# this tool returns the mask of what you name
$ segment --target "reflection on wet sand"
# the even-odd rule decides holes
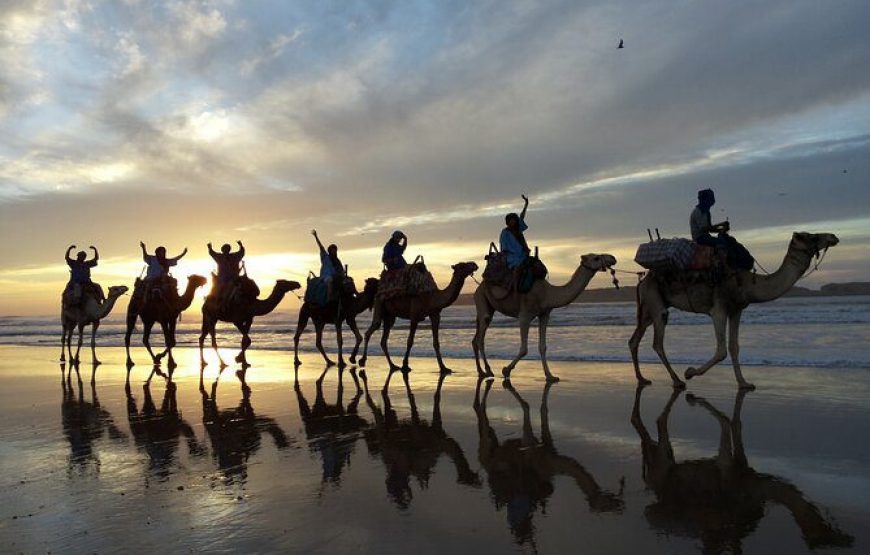
[[[200,391],[202,398],[203,421],[212,449],[212,455],[227,484],[244,484],[247,479],[247,463],[250,457],[261,448],[261,434],[269,434],[278,449],[285,449],[290,446],[290,442],[281,427],[272,418],[256,415],[251,403],[251,389],[245,381],[245,372],[241,371],[236,373],[241,383],[242,398],[235,409],[218,409],[216,398],[219,379],[212,384],[211,396],[200,380]]]
[[[553,382],[547,382],[544,388],[541,405],[541,440],[536,439],[532,428],[529,405],[519,394],[507,379],[502,385],[518,400],[523,412],[523,434],[521,439],[510,439],[500,443],[496,434],[489,421],[486,410],[486,401],[492,386],[492,381],[486,381],[482,396],[480,391],[484,381],[478,380],[475,396],[474,407],[478,421],[479,443],[479,461],[486,470],[493,500],[497,508],[506,507],[508,523],[516,541],[521,544],[535,544],[535,529],[533,518],[535,511],[544,509],[547,501],[554,491],[553,480],[556,476],[567,476],[572,478],[584,494],[592,511],[621,513],[623,509],[622,492],[615,494],[603,490],[592,475],[575,459],[558,453],[556,449],[550,432],[548,398]]]
[[[746,390],[740,390],[735,399],[732,417],[728,417],[703,398],[687,395],[686,400],[691,406],[703,408],[717,420],[720,426],[719,450],[715,457],[676,462],[668,428],[671,409],[682,392],[675,390],[657,420],[658,442],[652,439],[640,416],[640,404],[643,386],[636,390],[631,420],[641,439],[643,478],[658,500],[645,508],[646,518],[653,527],[666,533],[701,539],[705,553],[742,552],[742,542],[755,530],[765,514],[765,506],[768,502],[781,505],[789,511],[800,529],[806,545],[811,548],[852,546],[853,538],[824,517],[818,507],[806,499],[800,490],[782,478],[757,472],[749,466],[743,446],[741,412]]]
[[[177,453],[181,437],[186,439],[189,455],[194,456],[201,456],[205,454],[205,450],[198,440],[191,425],[183,419],[178,409],[176,396],[177,386],[173,381],[167,381],[163,399],[159,409],[155,406],[149,381],[143,385],[143,398],[141,410],[137,409],[137,403],[128,381],[125,386],[128,421],[135,445],[149,456],[148,475],[152,475],[161,480],[167,480],[177,464]]]
[[[72,380],[72,367],[66,378],[62,378],[61,383],[63,392],[61,410],[63,434],[69,443],[70,451],[68,466],[68,473],[86,474],[88,471],[99,472],[100,466],[100,459],[94,448],[94,442],[100,440],[106,433],[112,440],[124,440],[128,436],[115,425],[112,415],[101,407],[96,391],[95,383],[91,380],[91,402],[85,401],[82,381],[76,366],[77,386],[77,395]],[[65,374],[64,364],[60,364],[61,372]]]
[[[369,426],[368,422],[358,415],[358,406],[363,393],[353,367],[349,370],[357,390],[345,408],[343,400],[344,390],[343,379],[345,370],[339,366],[336,399],[334,404],[326,403],[323,391],[323,382],[329,370],[328,366],[315,382],[316,392],[314,404],[310,406],[303,393],[298,380],[298,368],[294,380],[294,388],[302,421],[311,452],[319,455],[322,462],[322,482],[330,482],[339,483],[344,466],[350,463],[350,457],[363,430]]]
[[[479,487],[480,479],[472,469],[459,443],[447,434],[443,428],[440,408],[441,390],[446,374],[441,374],[435,393],[432,419],[431,424],[420,417],[407,373],[403,373],[405,388],[411,410],[411,419],[399,420],[391,402],[387,385],[382,391],[383,409],[377,407],[369,392],[367,378],[363,375],[366,401],[374,416],[375,422],[374,426],[365,431],[365,440],[370,455],[381,457],[387,471],[386,486],[390,499],[401,509],[409,508],[413,495],[410,485],[411,476],[415,477],[420,487],[425,489],[441,455],[446,455],[457,471],[457,482],[464,485]]]

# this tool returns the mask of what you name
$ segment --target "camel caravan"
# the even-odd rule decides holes
[[[709,188],[698,192],[698,203],[690,217],[691,238],[653,239],[639,246],[634,261],[644,268],[637,289],[637,326],[628,343],[637,383],[650,384],[640,371],[638,348],[648,326],[653,325],[653,347],[677,389],[686,387],[668,360],[663,346],[669,308],[711,316],[716,333],[715,354],[703,365],[686,369],[685,380],[702,375],[730,354],[738,388],[753,389],[742,373],[739,361],[739,327],[742,311],[750,305],[778,299],[820,262],[820,258],[839,241],[833,234],[794,232],[781,266],[771,274],[757,275],[755,260],[746,248],[729,235],[729,222],[712,223],[710,213],[716,197]],[[421,255],[409,264],[404,257],[409,238],[396,230],[383,247],[381,275],[363,279],[361,291],[339,258],[337,245],[324,246],[314,229],[321,265],[319,274],[310,273],[293,340],[295,365],[302,365],[298,352],[302,335],[310,320],[315,329],[315,345],[327,365],[346,366],[342,329],[346,324],[356,338],[348,361],[365,369],[371,335],[381,329],[380,345],[391,371],[411,372],[410,357],[419,324],[429,319],[434,350],[441,375],[452,372],[443,361],[439,336],[442,311],[456,302],[465,284],[480,267],[471,260],[452,265],[452,276],[445,288],[439,288]],[[517,320],[520,339],[517,355],[502,368],[502,376],[507,380],[520,360],[527,355],[529,327],[537,319],[540,358],[546,382],[558,381],[547,361],[547,329],[552,310],[574,303],[599,271],[615,275],[617,259],[609,254],[583,253],[578,266],[565,285],[553,285],[547,281],[547,268],[525,239],[528,198],[524,195],[522,212],[508,214],[497,245],[491,242],[482,278],[473,294],[477,322],[471,345],[479,378],[495,377],[484,348],[486,333],[496,312]],[[140,243],[146,276],[137,278],[127,310],[125,340],[128,374],[134,365],[130,352],[130,340],[138,320],[143,323],[142,341],[154,365],[149,381],[166,357],[170,373],[176,366],[172,351],[176,344],[176,325],[183,311],[191,305],[196,290],[209,282],[204,276],[190,275],[182,293],[170,271],[187,252],[169,258],[161,245],[150,255],[144,243]],[[222,369],[227,365],[219,353],[215,331],[218,321],[233,323],[242,336],[236,363],[249,367],[246,353],[251,344],[250,331],[255,317],[272,313],[287,294],[301,288],[298,282],[279,279],[265,298],[244,266],[245,249],[240,240],[236,252],[227,243],[217,252],[208,243],[208,251],[218,267],[211,277],[212,286],[202,306],[202,329],[198,340],[201,368],[206,368],[205,341],[208,336]],[[89,275],[100,259],[96,247],[91,261],[83,250],[71,259],[72,245],[65,254],[71,277],[62,295],[62,333],[61,360],[78,364],[84,327],[91,325],[91,351],[96,366],[96,330],[128,287],[110,286],[107,296]],[[398,318],[409,321],[409,332],[401,364],[394,362],[389,349],[389,336]],[[330,359],[321,340],[327,323],[336,330],[337,361]],[[149,337],[156,322],[164,335],[163,351],[154,352]],[[359,329],[355,317],[366,311],[372,311],[372,321],[364,335]],[[73,355],[71,334],[78,327],[78,345]]]

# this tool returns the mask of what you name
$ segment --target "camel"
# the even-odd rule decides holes
[[[322,344],[323,329],[327,323],[333,324],[336,330],[338,353],[338,365],[343,368],[345,364],[342,352],[343,341],[342,334],[342,324],[346,322],[354,334],[356,341],[349,362],[354,363],[363,338],[356,323],[356,316],[364,311],[372,308],[377,290],[379,281],[374,278],[370,278],[365,281],[364,290],[360,293],[356,292],[352,281],[347,281],[341,289],[340,298],[322,307],[305,301],[300,309],[296,331],[294,335],[294,347],[295,365],[302,365],[298,355],[299,340],[309,320],[313,321],[316,334],[316,346],[329,367],[335,364],[327,355]]]
[[[229,409],[219,409],[216,400],[218,381],[213,382],[210,396],[201,380],[199,389],[201,394],[203,424],[211,446],[211,453],[223,478],[214,480],[224,485],[243,484],[247,481],[247,461],[261,448],[261,436],[268,433],[278,450],[290,448],[294,440],[288,437],[275,419],[256,414],[251,404],[251,390],[245,380],[245,373],[241,371],[236,373],[241,383],[242,397],[237,408]]]
[[[138,317],[142,319],[143,326],[143,342],[155,366],[159,365],[162,358],[168,355],[168,367],[171,371],[176,365],[172,354],[172,349],[176,345],[175,332],[177,321],[181,313],[190,306],[196,289],[206,284],[206,278],[198,275],[190,275],[184,293],[179,297],[175,291],[166,298],[151,294],[147,296],[145,302],[136,307],[132,301],[128,306],[126,322],[125,345],[127,356],[127,381],[129,381],[129,371],[134,365],[130,352],[130,341]],[[165,342],[164,350],[155,356],[150,344],[151,331],[155,323],[159,323],[164,335]],[[148,377],[149,381],[154,372]]]
[[[629,342],[633,365],[638,384],[652,383],[641,375],[638,359],[638,347],[647,328],[653,324],[654,334],[653,347],[671,377],[674,387],[682,389],[686,385],[676,374],[668,361],[664,348],[664,338],[668,307],[673,307],[683,311],[709,315],[713,321],[717,344],[714,356],[699,368],[689,367],[684,374],[687,380],[701,375],[726,358],[726,325],[729,331],[727,344],[738,385],[740,389],[755,389],[754,385],[744,379],[739,362],[739,326],[742,312],[748,305],[775,300],[790,290],[809,268],[813,258],[839,242],[834,234],[797,232],[793,235],[783,262],[778,270],[768,275],[759,276],[747,271],[740,271],[727,276],[721,285],[714,286],[706,282],[696,283],[677,289],[670,289],[662,284],[663,279],[653,270],[637,286],[637,326]]]
[[[72,369],[70,369],[69,377],[61,380],[62,390],[61,414],[63,434],[69,443],[70,453],[68,457],[68,471],[71,476],[74,472],[82,475],[90,471],[98,473],[101,463],[96,443],[101,441],[105,436],[115,442],[126,443],[127,436],[116,424],[112,415],[100,404],[95,383],[91,381],[91,402],[85,400],[82,381],[79,376],[77,381],[78,391],[75,390],[71,378]],[[65,372],[64,365],[61,363],[61,372]]]
[[[547,381],[557,382],[559,378],[552,374],[549,368],[546,356],[546,333],[551,311],[574,302],[585,289],[595,274],[616,265],[616,258],[608,254],[586,254],[581,257],[581,263],[567,283],[561,286],[555,286],[543,280],[537,280],[527,294],[486,283],[480,284],[473,295],[477,314],[476,331],[472,343],[478,375],[482,377],[494,377],[485,352],[485,336],[495,311],[519,320],[521,344],[518,354],[502,371],[503,377],[508,378],[517,364],[528,353],[528,337],[531,321],[537,317],[539,325],[539,350],[543,368]],[[482,358],[485,372],[481,366],[480,358]]]
[[[199,349],[202,369],[207,365],[204,356],[204,342],[207,335],[211,336],[212,345],[222,368],[227,366],[219,354],[215,333],[217,321],[232,322],[242,334],[241,350],[235,359],[246,369],[249,365],[246,358],[246,351],[251,343],[249,333],[254,317],[261,316],[271,313],[283,299],[287,292],[293,291],[302,287],[297,281],[277,280],[270,295],[264,299],[259,299],[252,295],[236,295],[219,306],[218,298],[208,297],[202,308],[202,330],[199,339]]]
[[[125,286],[113,286],[109,288],[107,299],[101,301],[88,292],[83,292],[81,303],[70,307],[63,298],[62,303],[61,320],[63,329],[62,336],[60,361],[65,362],[65,346],[69,354],[70,363],[75,364],[79,363],[79,355],[83,340],[83,328],[88,325],[92,326],[91,348],[93,364],[100,365],[95,348],[95,336],[101,320],[110,313],[119,297],[129,289]],[[71,346],[73,330],[78,327],[78,343],[76,352],[73,357]]]
[[[172,381],[167,381],[163,399],[160,408],[154,403],[149,383],[143,385],[144,396],[141,409],[137,409],[137,403],[128,382],[125,387],[127,402],[127,413],[130,430],[136,447],[148,456],[148,470],[146,480],[152,476],[159,480],[164,480],[170,476],[179,464],[177,453],[180,445],[180,441],[183,437],[187,444],[188,451],[191,456],[203,456],[206,451],[197,438],[193,428],[182,416],[177,406],[177,384]]]
[[[384,301],[376,299],[374,305],[374,312],[371,324],[365,335],[363,355],[359,362],[361,368],[366,365],[369,340],[373,333],[383,324],[384,328],[380,344],[390,366],[390,372],[401,370],[407,372],[411,371],[408,362],[418,324],[428,317],[431,323],[434,349],[441,373],[451,373],[450,369],[444,364],[440,349],[439,332],[441,311],[455,302],[459,295],[466,279],[479,269],[475,262],[461,262],[452,266],[453,274],[450,282],[445,288],[414,296],[402,296],[388,299]],[[409,320],[410,324],[406,350],[402,367],[394,364],[389,354],[388,343],[389,335],[397,317]]]
[[[322,484],[331,483],[340,483],[342,471],[348,466],[357,442],[362,436],[362,432],[370,426],[369,422],[359,415],[358,408],[363,391],[352,367],[350,371],[356,387],[355,394],[345,406],[344,399],[343,368],[338,368],[338,381],[335,403],[326,402],[323,390],[323,381],[329,369],[328,366],[315,382],[316,394],[313,405],[309,405],[303,393],[296,374],[294,381],[294,389],[309,449],[312,454],[318,454],[322,462]]]
[[[534,512],[545,509],[547,501],[554,492],[554,479],[560,476],[570,477],[584,494],[590,510],[595,513],[621,513],[624,507],[621,484],[619,493],[614,494],[602,489],[592,474],[575,459],[559,453],[554,444],[549,425],[548,395],[554,382],[549,381],[545,383],[540,409],[541,427],[541,441],[535,437],[532,426],[529,405],[514,388],[509,380],[504,380],[503,385],[519,403],[523,412],[523,437],[508,439],[500,442],[488,418],[486,404],[493,381],[478,377],[473,406],[478,421],[479,443],[478,457],[481,465],[487,472],[491,496],[497,508],[507,507],[509,524],[515,540],[519,544],[530,542],[534,548]],[[523,510],[523,514],[510,512],[519,508]],[[486,384],[482,396],[480,386]]]
[[[747,389],[739,389],[735,399],[732,418],[728,417],[702,398],[689,395],[685,398],[691,406],[702,407],[716,419],[720,427],[719,449],[717,456],[677,462],[668,429],[668,421],[672,407],[683,391],[675,388],[657,421],[658,441],[653,440],[642,421],[640,407],[641,395],[645,385],[639,384],[636,391],[631,421],[641,440],[643,478],[657,499],[643,511],[651,525],[666,535],[672,534],[700,539],[705,553],[742,553],[742,542],[757,528],[764,516],[770,512],[766,507],[770,504],[780,505],[787,509],[800,529],[806,545],[811,549],[822,547],[850,547],[855,540],[826,519],[822,511],[806,498],[796,486],[777,476],[758,472],[749,466],[743,444],[741,412]]]
[[[381,393],[383,404],[382,410],[376,406],[369,392],[367,378],[362,374],[366,401],[374,417],[375,424],[363,433],[370,456],[378,456],[384,464],[387,474],[386,482],[388,496],[400,509],[407,509],[412,499],[411,478],[416,478],[421,488],[426,488],[442,454],[452,463],[456,472],[456,482],[465,486],[479,488],[481,483],[478,473],[472,469],[460,444],[444,430],[440,407],[442,386],[447,374],[440,374],[434,397],[431,423],[420,417],[414,395],[410,386],[407,372],[402,374],[411,412],[410,419],[399,419],[392,405],[388,390],[384,388]]]

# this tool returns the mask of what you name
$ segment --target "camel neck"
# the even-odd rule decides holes
[[[585,289],[596,272],[586,267],[581,264],[574,273],[568,282],[561,286],[550,286],[549,291],[545,298],[546,309],[551,309],[565,306],[573,302]]]
[[[285,292],[276,284],[269,296],[265,299],[261,300],[254,300],[253,307],[253,316],[261,316],[272,312],[285,296]]]
[[[747,291],[747,300],[752,303],[766,302],[780,297],[791,289],[809,267],[812,259],[811,254],[798,250],[790,245],[782,263],[776,271],[766,276],[756,276],[746,285]]]
[[[449,306],[458,298],[465,280],[465,277],[461,277],[455,270],[451,279],[447,286],[443,289],[439,290],[435,293],[437,302],[435,303],[437,307],[442,308]]]
[[[99,319],[105,318],[110,313],[118,299],[121,295],[115,295],[113,296],[109,296],[102,304],[100,308],[100,314]]]

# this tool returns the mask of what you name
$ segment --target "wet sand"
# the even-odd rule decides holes
[[[382,357],[372,357],[367,373],[369,395],[357,387],[353,371],[325,370],[318,356],[306,354],[296,382],[290,352],[252,351],[244,382],[231,366],[220,375],[212,365],[200,380],[196,351],[181,348],[171,385],[159,376],[143,387],[151,366],[136,365],[126,389],[123,349],[103,348],[94,386],[88,357],[67,381],[53,347],[1,347],[0,366],[0,551],[11,553],[197,551],[298,552],[478,552],[694,553],[702,550],[751,553],[870,552],[870,374],[867,370],[746,367],[745,374],[759,390],[738,396],[728,365],[690,383],[688,393],[674,394],[663,368],[647,364],[643,372],[656,383],[638,392],[628,363],[552,363],[562,382],[546,388],[538,361],[520,363],[508,388],[499,380],[478,385],[472,360],[447,360],[455,372],[440,384],[434,360],[416,358],[407,390],[400,374],[394,374],[387,397],[381,394],[386,374]]]

